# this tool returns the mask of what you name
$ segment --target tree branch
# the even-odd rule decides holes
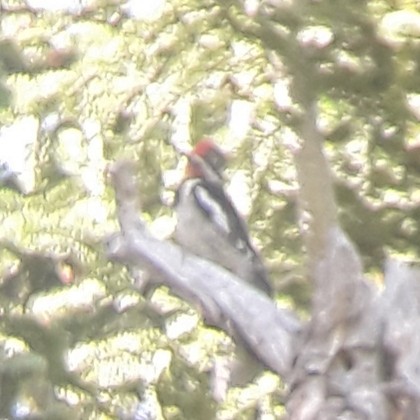
[[[137,189],[132,173],[131,165],[126,162],[119,162],[112,167],[111,173],[116,195],[118,217],[122,234],[114,238],[108,246],[109,256],[124,262],[129,265],[146,267],[165,284],[182,297],[199,305],[202,309],[206,320],[232,334],[238,334],[257,358],[273,371],[286,378],[290,372],[295,354],[295,341],[301,327],[299,321],[288,311],[277,308],[273,301],[229,272],[209,262],[186,252],[178,246],[168,241],[161,241],[151,236],[145,225],[138,216]]]

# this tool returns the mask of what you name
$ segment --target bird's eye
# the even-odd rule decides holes
[[[210,150],[212,151],[209,151],[206,157],[206,160],[211,167],[216,171],[219,173],[223,171],[226,165],[226,159],[222,154],[215,150]]]

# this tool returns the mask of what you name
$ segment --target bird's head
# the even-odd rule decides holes
[[[187,153],[188,163],[186,169],[186,178],[202,178],[214,182],[221,182],[223,178],[223,171],[226,165],[227,160],[225,155],[219,147],[209,138],[204,138],[197,143],[191,152]]]

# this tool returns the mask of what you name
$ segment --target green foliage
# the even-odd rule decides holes
[[[200,136],[212,136],[233,155],[227,178],[241,175],[231,195],[248,217],[251,232],[267,261],[278,296],[286,294],[302,309],[308,306],[310,288],[304,273],[304,251],[299,237],[296,175],[293,166],[293,152],[300,129],[299,104],[318,98],[320,126],[334,173],[341,217],[347,231],[359,247],[368,269],[379,271],[385,254],[401,254],[411,259],[419,258],[419,193],[420,12],[415,2],[357,1],[305,1],[264,12],[244,13],[241,2],[179,0],[166,3],[160,16],[153,20],[130,18],[118,2],[100,2],[78,14],[36,11],[16,2],[2,2],[0,46],[0,127],[10,127],[23,117],[33,117],[40,127],[30,146],[34,162],[25,164],[24,175],[34,178],[34,185],[22,194],[18,184],[4,184],[0,190],[1,250],[0,269],[2,313],[0,382],[9,381],[12,366],[19,366],[1,405],[4,417],[17,401],[31,399],[32,409],[43,414],[55,413],[55,391],[74,402],[74,418],[110,418],[133,408],[146,390],[153,392],[164,418],[214,418],[221,408],[208,395],[208,377],[198,363],[189,363],[180,350],[182,344],[200,342],[200,332],[208,331],[199,324],[170,343],[166,335],[167,317],[132,290],[132,278],[120,265],[108,263],[100,245],[103,237],[117,229],[112,192],[104,176],[107,164],[121,157],[136,159],[144,211],[157,230],[169,232],[171,212],[167,205],[182,171],[177,150],[195,142]],[[152,368],[154,353],[171,349],[172,359],[154,379],[138,377],[117,379],[118,373]],[[71,372],[65,355],[85,346],[88,356]],[[213,337],[206,357],[223,352],[223,340]],[[44,398],[36,398],[26,384],[35,377]],[[17,139],[0,137],[0,150],[11,148]],[[120,345],[127,333],[138,344],[131,349]],[[6,349],[15,338],[26,344],[6,354]],[[185,314],[192,309],[176,299],[175,310]],[[70,274],[76,281],[63,289],[62,280]],[[44,264],[34,268],[34,256],[45,257]],[[165,306],[172,298],[169,292],[163,291]],[[29,134],[20,130],[19,139]],[[275,412],[273,400],[268,411]]]

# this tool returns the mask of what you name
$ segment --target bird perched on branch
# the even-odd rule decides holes
[[[226,194],[223,187],[223,172],[226,162],[226,157],[211,139],[203,139],[187,154],[188,162],[185,174],[185,178],[178,189],[175,201],[175,207],[177,218],[177,225],[175,231],[175,238],[178,243],[189,251],[201,257],[209,260],[227,269],[251,285],[271,296],[272,291],[263,262],[251,243],[247,228],[243,220]]]

